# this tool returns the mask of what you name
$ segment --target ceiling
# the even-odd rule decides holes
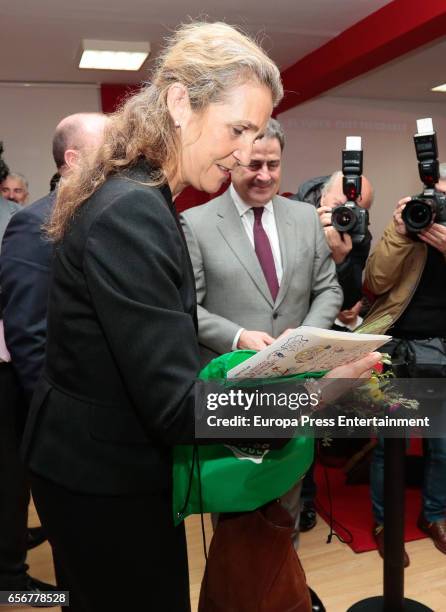
[[[124,6],[122,0],[14,0],[7,3],[3,1],[0,11],[2,31],[0,38],[0,82],[101,83],[137,83],[148,78],[148,70],[165,38],[179,23],[187,21],[192,17],[219,20],[238,25],[253,35],[260,35],[264,47],[283,70],[323,45],[357,22],[391,2],[387,0],[281,0],[274,2],[260,2],[256,0],[227,0],[223,3],[212,0],[168,0],[127,0]],[[431,92],[430,87],[446,81],[446,37],[400,57],[329,91],[328,95],[421,101],[442,101],[445,94]],[[83,38],[113,40],[150,41],[152,48],[151,57],[140,72],[93,71],[77,69],[77,59],[80,42]]]
[[[329,95],[344,97],[355,97],[413,101],[442,102],[446,101],[446,93],[432,92],[431,88],[446,82],[446,37],[408,53],[344,84],[330,90]]]
[[[257,0],[227,0],[223,3],[215,0],[126,0],[12,0],[8,3],[4,0],[0,9],[1,28],[0,45],[0,81],[26,82],[105,83],[135,83],[146,79],[150,60],[138,73],[78,70],[76,60],[81,39],[95,39],[151,41],[153,61],[165,37],[180,23],[200,16],[209,20],[221,20],[241,26],[253,35],[261,34],[264,46],[282,70],[327,42],[355,23],[387,4],[390,0],[279,0],[275,2],[261,2]]]

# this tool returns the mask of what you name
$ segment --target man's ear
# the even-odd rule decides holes
[[[64,158],[65,164],[69,169],[73,168],[77,163],[78,157],[80,152],[74,149],[67,149],[64,154]]]
[[[169,88],[167,94],[167,105],[169,112],[176,127],[181,128],[187,121],[191,113],[191,109],[189,96],[187,88],[181,83],[174,83]]]

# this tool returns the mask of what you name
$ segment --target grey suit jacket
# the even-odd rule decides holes
[[[281,334],[285,329],[305,325],[330,328],[342,304],[343,294],[336,277],[335,265],[332,258],[315,208],[305,202],[300,205],[281,196],[273,197],[273,205],[281,251],[283,275],[276,301],[273,301],[255,252],[243,227],[241,219],[228,191],[208,203],[183,212],[181,219],[194,270],[197,291],[199,334],[203,363],[218,354],[231,351],[234,338],[240,328],[263,331],[275,337]]]
[[[22,209],[22,207],[14,202],[6,199],[0,196],[0,244],[7,226],[13,214],[18,211]]]

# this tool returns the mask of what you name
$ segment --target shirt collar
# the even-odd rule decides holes
[[[234,204],[241,218],[253,207],[250,205],[245,203],[239,195],[235,189],[232,183],[231,183],[229,188],[231,197]],[[273,213],[273,207],[272,200],[268,201],[264,207],[268,212]]]

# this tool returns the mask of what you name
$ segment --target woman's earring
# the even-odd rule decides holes
[[[179,122],[180,121],[175,121],[175,126],[176,128],[180,128],[181,126]]]

